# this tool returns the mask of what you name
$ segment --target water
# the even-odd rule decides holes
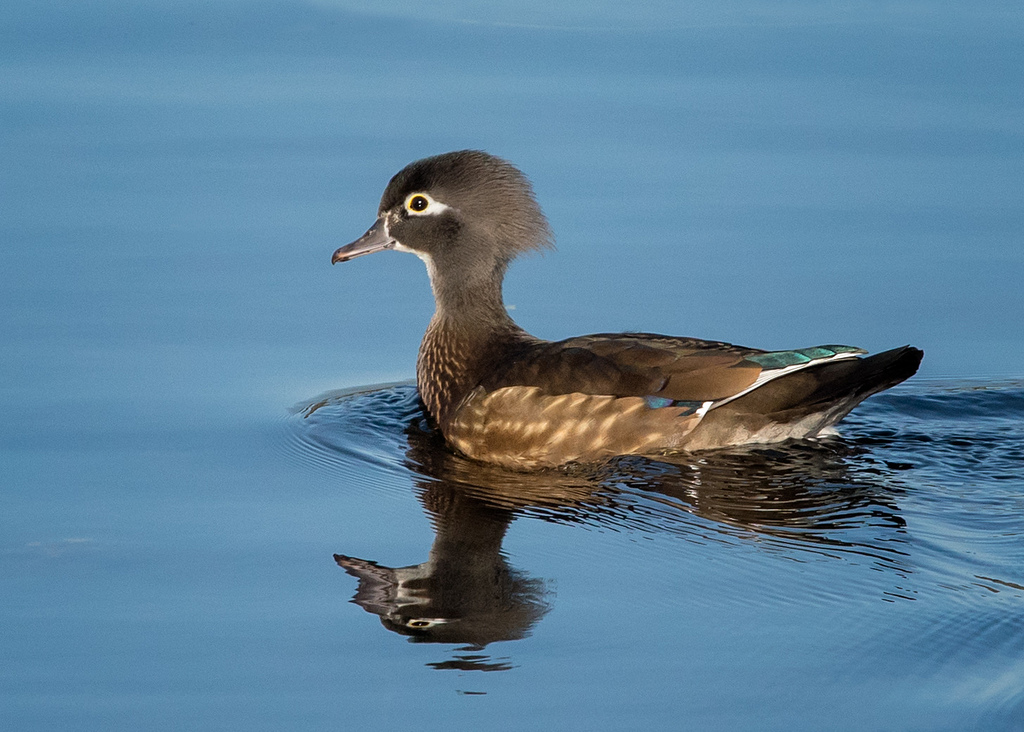
[[[791,718],[841,727],[958,728],[971,719],[1010,723],[1024,708],[1021,602],[1024,598],[1021,472],[1024,462],[1024,382],[925,384],[877,397],[848,422],[841,437],[749,451],[653,459],[624,456],[607,464],[529,475],[511,473],[453,456],[424,424],[412,385],[325,396],[298,409],[286,427],[291,456],[309,468],[346,482],[346,490],[420,503],[435,535],[394,565],[375,556],[353,556],[343,543],[337,563],[360,581],[352,603],[379,617],[387,630],[438,648],[417,654],[425,666],[448,672],[455,690],[508,695],[508,682],[473,673],[500,670],[524,675],[530,699],[545,682],[547,645],[575,649],[580,677],[553,681],[580,702],[658,726],[669,709],[718,726],[758,709],[789,725]],[[656,700],[665,673],[698,696]],[[388,532],[372,548],[389,559],[401,529]],[[530,565],[549,566],[553,557],[562,573],[551,581]],[[591,681],[591,674],[606,679],[630,669],[613,687]],[[964,414],[976,415],[966,432]]]
[[[8,3],[0,12],[0,461],[0,725],[5,729],[358,729],[386,724],[418,728],[1019,729],[1023,727],[1024,344],[1020,284],[1024,280],[1020,10],[997,3],[841,7],[592,3],[588,13],[542,3],[391,3],[378,11],[359,3]],[[387,253],[330,268],[329,254],[369,226],[386,179],[411,159],[468,146],[507,156],[530,176],[558,239],[558,251],[514,264],[505,293],[516,320],[542,338],[631,329],[721,339],[770,349],[843,341],[876,350],[911,342],[927,353],[919,376],[855,410],[834,439],[749,452],[656,460],[634,458],[542,475],[509,474],[454,457],[425,426],[408,382],[432,303],[420,261]]]

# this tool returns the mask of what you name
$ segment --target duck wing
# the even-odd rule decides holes
[[[652,407],[675,406],[683,402],[704,403],[724,403],[739,398],[770,381],[798,370],[834,361],[854,358],[865,351],[853,347],[836,345],[772,352],[721,342],[644,333],[586,335],[555,342],[537,342],[527,345],[490,374],[481,385],[488,391],[511,386],[536,386],[544,395],[581,394],[644,397]]]

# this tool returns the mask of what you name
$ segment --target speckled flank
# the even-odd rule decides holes
[[[685,437],[700,422],[700,415],[686,415],[687,407],[651,409],[643,397],[618,397],[575,393],[556,396],[544,396],[538,387],[507,387],[488,393],[478,390],[469,396],[446,432],[452,445],[468,456],[518,469],[531,469],[554,466],[577,460],[593,460],[620,454],[647,454],[680,448]]]

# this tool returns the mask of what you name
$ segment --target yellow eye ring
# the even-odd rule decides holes
[[[425,196],[421,194],[414,194],[407,199],[406,203],[406,207],[410,212],[417,213],[422,213],[429,207],[430,203],[429,199]]]

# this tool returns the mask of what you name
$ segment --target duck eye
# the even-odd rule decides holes
[[[429,201],[425,196],[419,195],[414,195],[407,201],[407,207],[410,211],[421,212],[425,210],[429,205]]]
[[[444,618],[411,618],[404,621],[406,626],[411,629],[426,629],[449,622],[449,620]]]

